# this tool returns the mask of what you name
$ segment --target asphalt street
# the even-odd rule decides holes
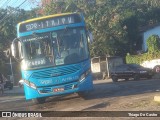
[[[94,83],[94,90],[89,93],[87,99],[88,100],[85,100],[79,97],[76,93],[74,94],[62,96],[51,97],[47,99],[46,103],[37,105],[33,104],[31,100],[27,101],[25,99],[23,90],[24,89],[17,86],[15,86],[13,90],[5,90],[5,91],[4,95],[0,97],[0,110],[45,110],[64,111],[77,111],[94,110],[98,111],[109,110],[137,110],[137,108],[130,107],[130,102],[134,104],[137,99],[137,102],[142,99],[143,101],[148,99],[149,101],[152,100],[155,95],[160,95],[160,80],[156,79],[147,80],[143,79],[138,81],[120,81],[116,83],[114,83],[109,79],[107,80],[95,80]],[[147,109],[151,109],[144,107],[138,109],[142,110]],[[153,110],[156,109],[160,109],[158,105],[157,108],[152,108]]]

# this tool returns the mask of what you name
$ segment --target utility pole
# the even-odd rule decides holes
[[[14,84],[14,78],[13,69],[12,62],[12,58],[10,56],[10,61],[11,73],[11,80],[13,80],[13,86]]]
[[[5,64],[9,64],[10,66],[11,73],[10,78],[10,80],[13,80],[13,86],[15,82],[14,79],[13,67],[12,63],[13,65],[12,58],[11,56],[10,58],[10,62]]]

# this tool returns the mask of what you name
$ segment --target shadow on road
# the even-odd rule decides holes
[[[140,94],[146,93],[159,92],[160,90],[160,80],[156,79],[158,80],[149,80],[141,79],[143,80],[135,81],[120,81],[115,83],[111,82],[106,82],[107,80],[104,82],[104,79],[103,82],[101,82],[94,84],[94,90],[89,94],[88,99],[95,99],[102,98],[113,97],[124,96]]]
[[[105,98],[118,97],[123,96],[136,95],[146,93],[150,93],[160,91],[160,80],[151,80],[141,79],[143,80],[135,81],[131,80],[127,81],[121,81],[114,83],[110,81],[106,80],[100,80],[94,81],[94,87],[93,91],[90,91],[90,92],[86,98],[86,100],[98,99]],[[72,94],[70,95],[65,95],[61,96],[51,97],[47,99],[47,104],[52,104],[58,102],[64,101],[73,100],[73,99],[78,101],[83,99],[78,96],[79,95]],[[102,104],[94,106],[92,107],[97,107],[104,106],[104,104],[103,102]],[[109,103],[105,104],[105,105],[106,106]],[[89,109],[91,108],[86,108]]]
[[[136,95],[146,93],[154,93],[158,91],[159,93],[160,89],[160,80],[147,80],[143,79],[145,80],[133,81],[121,81],[114,83],[110,80],[98,80],[94,81],[94,89],[88,94],[87,99],[88,100],[91,100],[105,98],[119,97],[123,96]],[[52,97],[48,98],[46,103],[38,105],[34,105],[31,101],[25,101],[23,98],[21,102],[21,105],[17,105],[15,101],[11,103],[8,104],[8,108],[7,106],[6,109],[9,109],[9,107],[13,106],[13,103],[15,104],[15,110],[16,109],[23,107],[20,109],[24,109],[24,106],[27,107],[27,110],[42,110],[47,108],[48,110],[49,108],[51,109],[55,107],[55,106],[59,106],[58,101],[61,105],[63,102],[69,103],[71,103],[67,101],[73,100],[73,102],[76,101],[81,101],[82,103],[82,99],[76,94],[70,94],[72,95],[67,95]],[[105,102],[105,104],[102,100],[102,102],[95,104],[81,110],[89,110],[103,108],[109,105],[109,102]],[[22,88],[18,88],[13,91],[5,91],[6,93],[4,94],[9,94],[9,96],[11,95],[24,94],[21,92],[20,94],[19,91]],[[16,94],[14,93],[17,92]],[[87,101],[89,102],[91,101]]]
[[[92,110],[104,108],[108,106],[109,104],[110,106],[110,103],[104,102],[100,103],[99,103],[90,107],[83,109],[81,110],[84,111]]]

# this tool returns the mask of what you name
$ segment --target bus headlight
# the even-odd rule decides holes
[[[24,61],[22,61],[21,66],[22,71],[23,70],[27,70],[28,66],[26,62]]]
[[[28,87],[30,83],[28,80],[24,80],[24,82]]]
[[[24,83],[28,86],[34,89],[36,89],[36,85],[33,83],[27,80],[24,80]]]
[[[91,69],[88,69],[87,71],[82,74],[79,80],[79,82],[82,82],[84,79],[85,81],[85,79],[88,75],[89,74],[91,73]]]
[[[30,87],[34,89],[36,89],[36,85],[34,83],[30,82]]]
[[[85,78],[86,77],[85,74],[86,73],[82,74],[79,81],[82,82]]]

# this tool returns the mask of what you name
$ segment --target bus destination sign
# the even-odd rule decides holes
[[[71,24],[81,22],[81,20],[80,16],[76,14],[72,14],[72,15],[59,16],[57,17],[49,18],[35,21],[24,23],[21,24],[19,30],[20,32],[24,32],[36,30],[42,29],[49,28],[62,25]]]

